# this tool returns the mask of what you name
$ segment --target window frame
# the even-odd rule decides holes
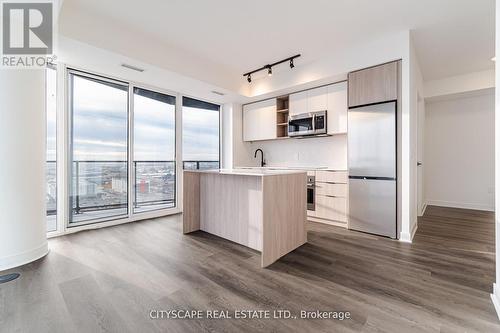
[[[222,119],[223,105],[214,102],[199,98],[193,97],[189,95],[182,95],[181,107],[182,108],[183,108],[183,101],[184,97],[219,106],[218,115],[218,124],[219,122],[218,131],[218,136],[219,140],[218,149],[218,158],[219,170],[222,166]],[[183,157],[181,154],[182,166],[182,170],[184,170],[184,162]],[[181,123],[181,127],[183,127],[183,123]],[[181,109],[181,113],[184,111]],[[183,137],[180,139],[183,140]]]
[[[66,227],[69,229],[84,225],[89,225],[109,221],[128,219],[130,216],[130,185],[128,182],[130,178],[130,137],[130,116],[131,112],[130,107],[130,84],[124,81],[114,79],[73,69],[74,68],[68,68],[66,72],[67,82],[68,87],[67,91],[68,105],[68,125],[67,138],[68,142],[67,159],[66,167],[68,176],[64,185],[67,189],[67,214]],[[96,218],[92,218],[82,221],[74,222],[70,222],[70,218],[72,210],[72,203],[70,199],[72,186],[73,150],[73,114],[74,116],[72,105],[73,89],[70,77],[71,75],[78,76],[87,79],[109,83],[115,85],[122,86],[127,93],[127,155],[126,159],[127,171],[127,211],[126,215],[119,215],[107,217]]]
[[[182,153],[182,100],[183,96],[214,104],[219,106],[219,166],[221,166],[222,156],[222,117],[223,107],[221,103],[184,94],[152,85],[142,83],[108,74],[104,74],[96,71],[65,63],[57,63],[57,70],[57,106],[58,136],[59,140],[57,144],[58,176],[57,183],[62,185],[57,188],[58,203],[57,222],[58,230],[46,234],[49,238],[81,231],[95,229],[148,219],[162,217],[182,213],[183,209],[183,199],[182,195],[183,187],[182,176],[183,172]],[[128,148],[130,157],[130,151],[133,147],[133,133],[131,129],[133,125],[133,105],[130,105],[133,99],[130,95],[130,91],[135,87],[176,97],[175,110],[175,149],[176,177],[175,206],[170,208],[134,213],[125,218],[96,220],[92,223],[68,226],[69,222],[69,181],[71,176],[68,168],[69,156],[69,128],[70,124],[69,119],[70,104],[69,87],[69,70],[94,76],[98,79],[107,79],[127,83],[129,87],[129,108],[128,121],[129,125]],[[129,202],[133,193],[129,188]],[[129,164],[133,162],[133,158],[128,157]],[[129,183],[132,175],[129,171]],[[132,209],[132,205],[128,204],[129,210]]]
[[[174,97],[175,98],[174,111],[174,160],[175,172],[174,195],[174,207],[153,209],[140,212],[134,212],[134,205],[131,205],[130,214],[133,215],[142,215],[154,212],[165,211],[173,209],[179,206],[178,202],[181,197],[178,192],[179,184],[178,185],[179,180],[178,171],[178,151],[177,147],[178,141],[178,137],[177,133],[178,129],[177,117],[178,109],[179,95],[171,93],[163,92],[157,89],[148,88],[143,85],[131,85],[130,90],[132,94],[130,98],[131,110],[132,110],[130,120],[129,118],[131,136],[130,140],[132,144],[130,146],[131,177],[129,177],[129,182],[132,178],[133,189],[131,195],[131,202],[135,203],[136,186],[135,182],[134,157],[134,146],[135,142],[134,133],[135,109],[134,101],[135,97],[134,92],[135,88],[154,92]]]
[[[55,142],[56,156],[55,160],[56,176],[56,207],[55,219],[56,229],[50,230],[46,229],[46,234],[53,234],[57,233],[60,228],[59,221],[59,211],[60,207],[59,205],[60,201],[59,194],[60,181],[59,168],[59,154],[58,156],[59,148],[59,124],[60,126],[59,111],[59,88],[60,84],[59,79],[59,73],[57,65],[51,63],[47,63],[45,71],[45,85],[44,89],[45,93],[45,121],[47,126],[48,117],[47,102],[47,94],[48,90],[47,79],[47,70],[55,70],[56,81],[55,83],[56,87],[55,91],[56,95],[55,126],[56,131],[55,136]],[[45,138],[47,143],[47,132]],[[46,223],[47,221],[48,215],[46,215]],[[45,157],[46,162],[47,164],[47,156]],[[47,152],[47,146],[45,151]]]

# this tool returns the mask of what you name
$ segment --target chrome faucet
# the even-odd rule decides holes
[[[256,150],[254,154],[254,158],[257,158],[257,154],[260,150],[261,154],[261,167],[264,167],[266,164],[264,160],[264,155],[262,149],[260,149],[260,148]]]

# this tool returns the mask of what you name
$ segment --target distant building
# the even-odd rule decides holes
[[[137,189],[138,193],[145,194],[147,194],[151,192],[151,188],[150,181],[142,180],[137,184]]]
[[[113,191],[118,192],[127,192],[128,188],[128,183],[126,178],[117,178],[113,177],[112,180],[112,185],[111,187]]]
[[[51,198],[55,198],[57,193],[57,188],[55,183],[51,183],[47,184],[47,193]]]
[[[79,183],[78,191],[78,195],[83,196],[95,196],[97,192],[97,185],[94,183],[89,182],[84,180],[81,180]]]

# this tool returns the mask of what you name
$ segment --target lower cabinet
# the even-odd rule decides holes
[[[331,171],[322,170],[315,172],[315,211],[308,211],[308,219],[311,221],[318,222],[340,226],[347,228],[348,226],[348,177],[346,171]]]
[[[316,197],[316,204],[315,217],[340,222],[347,223],[347,199],[344,197],[338,197],[318,194]]]

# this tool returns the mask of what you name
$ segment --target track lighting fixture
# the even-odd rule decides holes
[[[247,77],[248,84],[249,83],[251,83],[251,74],[267,69],[268,75],[268,76],[272,76],[272,67],[273,67],[277,65],[289,61],[289,65],[292,70],[295,66],[294,65],[294,59],[299,57],[302,55],[298,54],[276,62],[271,64],[268,64],[257,69],[243,74],[243,76]]]

